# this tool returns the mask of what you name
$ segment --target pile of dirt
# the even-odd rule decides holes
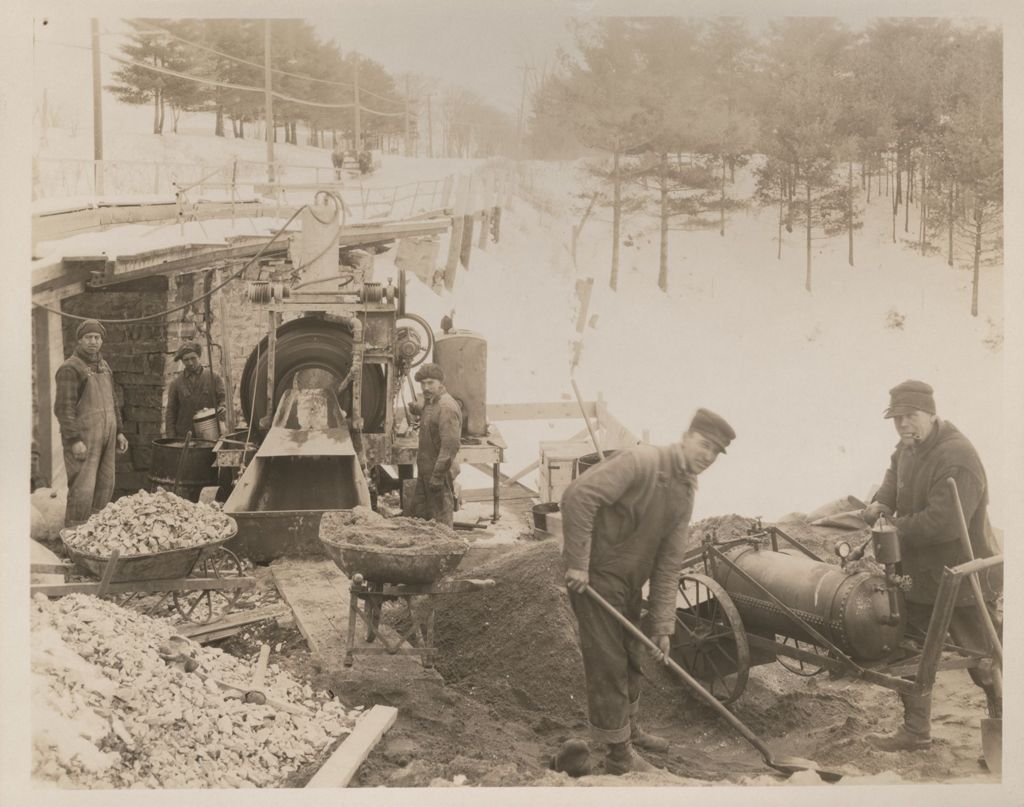
[[[582,665],[576,625],[563,584],[563,568],[557,541],[550,540],[526,544],[473,569],[473,577],[494,579],[496,586],[482,591],[438,598],[434,639],[440,650],[435,661],[445,680],[467,694],[494,707],[501,715],[546,725],[553,729],[585,725],[586,705]]]
[[[445,525],[416,518],[396,517],[386,518],[368,508],[358,507],[349,510],[328,511],[321,520],[319,535],[321,539],[336,544],[392,550],[408,550],[412,554],[442,550],[455,551],[468,549],[468,543]]]

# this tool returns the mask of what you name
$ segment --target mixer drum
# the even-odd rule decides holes
[[[895,625],[886,624],[891,615],[884,577],[866,572],[848,574],[838,566],[813,560],[794,549],[780,551],[740,545],[724,553],[729,560],[795,612],[811,626],[855,660],[870,661],[881,659],[896,649],[903,636],[904,620]],[[778,605],[724,562],[717,562],[714,569],[714,577],[726,590],[740,613],[744,626],[752,630],[763,629],[781,635],[817,644],[816,640],[791,619]]]
[[[304,317],[284,323],[277,331],[275,365],[275,408],[297,377],[299,388],[333,388],[343,380],[351,366],[352,348],[352,335],[349,327],[340,321],[315,317]],[[258,424],[266,413],[267,401],[266,389],[268,337],[264,337],[250,355],[243,370],[240,383],[240,401],[243,412],[249,422]],[[364,365],[362,380],[362,413],[365,432],[380,432],[384,428],[386,409],[386,382],[381,365]],[[351,383],[338,399],[342,408],[351,414],[352,394]]]

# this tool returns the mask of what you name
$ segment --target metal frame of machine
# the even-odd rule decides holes
[[[813,560],[824,562],[806,547],[774,525],[763,530],[756,523],[748,536],[720,543],[711,535],[706,536],[700,549],[687,558],[683,568],[703,568],[704,573],[686,572],[680,582],[681,597],[688,607],[677,609],[677,635],[672,654],[689,673],[709,681],[712,693],[725,704],[736,700],[742,694],[750,667],[777,660],[793,673],[807,676],[826,670],[837,676],[852,676],[905,694],[927,694],[933,688],[937,671],[973,668],[992,656],[964,649],[945,640],[962,581],[970,575],[1003,565],[1001,554],[944,569],[928,629],[921,649],[909,649],[905,640],[878,661],[858,662],[811,624],[812,616],[793,608],[744,571],[725,554],[731,548],[746,545],[780,553],[780,539]],[[791,622],[797,634],[811,638],[809,643],[747,629],[732,596],[714,578],[715,566],[722,564],[763,596],[766,604]],[[681,631],[684,641],[677,643]]]

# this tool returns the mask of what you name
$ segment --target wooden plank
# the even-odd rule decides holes
[[[278,590],[295,615],[296,624],[313,654],[322,660],[343,659],[348,620],[350,585],[348,579],[331,560],[286,558],[272,562],[271,569]]]
[[[227,629],[231,629],[256,622],[287,616],[291,618],[291,609],[284,605],[278,605],[237,612],[229,615],[216,621],[200,625],[188,625],[179,629],[178,633],[189,638],[198,637],[208,633],[218,632]]]
[[[519,485],[509,487],[502,487],[500,491],[500,501],[517,501],[537,498],[537,493]],[[477,489],[463,489],[461,493],[462,500],[466,502],[480,502],[491,501],[493,497],[493,488],[479,488]]]
[[[313,777],[306,783],[306,788],[336,788],[347,787],[361,765],[386,732],[396,721],[399,711],[394,707],[377,704],[359,719],[354,729]]]
[[[531,403],[487,404],[487,421],[516,420],[540,420],[573,419],[582,417],[578,404],[574,402],[552,402],[548,403]],[[593,402],[584,402],[584,409],[588,417],[597,417],[597,404]]]

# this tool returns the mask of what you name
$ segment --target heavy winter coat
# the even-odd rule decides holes
[[[697,484],[697,478],[687,470],[681,446],[676,444],[667,447],[642,446],[622,451],[588,470],[568,486],[561,500],[565,558],[568,568],[588,571],[595,589],[613,601],[628,602],[649,579],[653,635],[671,635],[674,631],[677,588],[683,559],[688,548],[687,537]]]
[[[909,447],[899,444],[891,458],[891,464],[874,499],[894,512],[902,559],[902,573],[912,577],[913,585],[906,598],[911,602],[934,603],[944,568],[966,562],[967,558],[961,547],[959,522],[954,499],[946,479],[953,478],[957,485],[974,555],[979,558],[997,554],[987,516],[988,493],[986,474],[975,448],[951,422],[939,420],[930,435],[918,445]],[[993,598],[1000,587],[997,575],[982,575],[986,598]],[[960,588],[957,605],[965,605],[974,603],[970,586],[965,582]]]
[[[169,390],[165,424],[166,433],[168,437],[184,438],[189,431],[194,431],[193,418],[196,413],[205,408],[219,409],[225,406],[226,396],[224,383],[219,376],[213,374],[206,368],[200,367],[199,371],[193,375],[184,370],[174,379]]]

